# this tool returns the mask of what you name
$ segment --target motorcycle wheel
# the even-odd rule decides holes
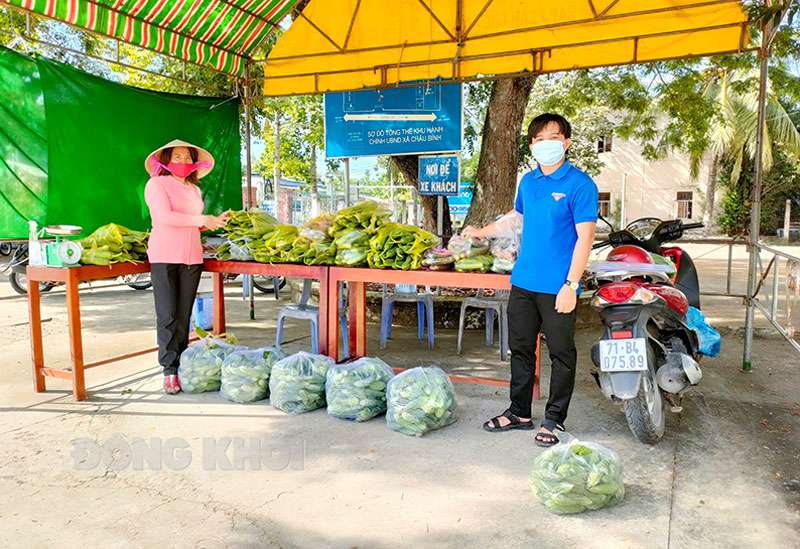
[[[13,251],[13,245],[9,242],[2,242],[4,243],[0,243],[0,256],[10,256]]]
[[[24,273],[11,272],[9,275],[9,282],[15,292],[21,295],[27,295],[27,277]],[[46,282],[40,282],[39,285],[40,292],[46,292],[52,289],[53,285]]]
[[[623,407],[628,425],[634,435],[642,442],[646,444],[654,444],[660,441],[663,437],[665,430],[666,412],[663,397],[656,381],[654,364],[650,363],[648,370],[643,372],[638,396],[624,401]]]
[[[263,293],[274,293],[274,286],[272,282],[272,277],[258,275],[253,278],[253,286]],[[286,277],[279,277],[278,286],[279,290],[283,288],[286,284]]]
[[[131,275],[127,277],[125,281],[126,285],[136,290],[140,290],[140,291],[149,289],[152,285],[149,274],[140,274],[138,275]]]

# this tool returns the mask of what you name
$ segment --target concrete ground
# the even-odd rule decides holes
[[[329,418],[324,409],[298,416],[284,415],[265,402],[248,405],[231,404],[215,394],[164,396],[154,353],[87,371],[88,401],[74,403],[68,382],[48,378],[48,392],[32,392],[26,301],[11,295],[6,281],[0,279],[0,326],[6,335],[0,380],[0,545],[7,547],[104,546],[127,547],[457,547],[799,547],[800,535],[800,356],[759,318],[752,373],[741,373],[741,301],[731,298],[706,299],[703,309],[724,334],[721,356],[703,361],[704,379],[685,401],[683,413],[669,415],[665,439],[656,446],[644,446],[631,436],[620,408],[603,399],[588,372],[590,344],[597,338],[596,326],[578,333],[579,373],[567,428],[575,437],[600,443],[619,453],[625,468],[626,499],[616,507],[575,516],[553,515],[533,499],[529,484],[531,464],[540,451],[531,432],[484,433],[480,423],[507,407],[507,388],[456,383],[459,417],[455,424],[417,439],[388,430],[382,417],[359,425]],[[154,346],[152,293],[105,285],[82,292],[85,350],[89,361]],[[378,351],[376,324],[370,332],[369,352],[398,367],[437,364],[450,372],[508,379],[508,362],[500,362],[498,350],[483,347],[483,331],[469,333],[462,356],[455,355],[456,332],[438,331],[435,350],[429,352],[412,329],[396,327],[386,351]],[[289,301],[258,295],[256,321],[249,321],[237,285],[228,287],[229,330],[250,346],[274,343],[276,309]],[[58,288],[42,299],[47,365],[64,367],[68,360],[64,295]],[[93,463],[95,444],[125,449],[125,445],[145,445],[162,459],[120,469]],[[259,467],[233,447],[253,437],[274,454]],[[309,348],[309,327],[296,323],[286,326],[287,351]],[[723,263],[711,253],[699,261],[707,289],[718,286]],[[543,395],[547,394],[549,360],[543,360]],[[541,418],[545,401],[534,402],[534,417]],[[166,449],[172,442],[182,446],[173,454]],[[225,436],[234,439],[224,456]]]

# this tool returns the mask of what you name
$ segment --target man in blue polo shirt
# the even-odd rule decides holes
[[[549,397],[535,442],[541,446],[551,446],[559,441],[556,431],[563,430],[574,386],[577,355],[574,340],[577,296],[580,292],[580,280],[586,266],[593,242],[598,210],[598,190],[591,177],[570,164],[565,155],[571,144],[571,125],[562,116],[547,113],[533,119],[528,129],[531,151],[539,167],[523,176],[520,182],[514,209],[500,220],[482,228],[468,227],[462,232],[465,236],[488,237],[498,232],[515,217],[521,215],[523,222],[521,249],[511,276],[512,288],[508,306],[509,346],[512,352],[510,389],[511,405],[506,411],[484,424],[484,429],[491,432],[535,428],[531,417],[532,391],[534,382],[536,341],[540,330],[545,334],[552,364]]]

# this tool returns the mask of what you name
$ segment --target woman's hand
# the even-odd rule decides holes
[[[226,214],[219,215],[221,216],[205,215],[203,217],[203,226],[209,230],[217,230],[224,227],[227,222],[227,218],[222,219]]]

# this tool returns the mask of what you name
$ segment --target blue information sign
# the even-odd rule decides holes
[[[459,151],[462,147],[462,84],[431,84],[417,86],[325,94],[325,153],[328,158],[429,153]]]
[[[449,208],[451,215],[464,217],[468,213],[472,199],[471,185],[467,182],[461,182],[460,191],[459,196],[449,197],[448,201]]]
[[[459,159],[458,155],[450,155],[448,156],[432,156],[428,157],[424,156],[419,156],[419,176],[418,191],[420,195],[433,195],[458,196],[459,192],[459,182],[460,178]]]

